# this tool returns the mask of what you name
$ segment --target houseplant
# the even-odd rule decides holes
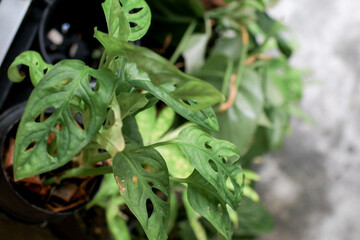
[[[286,27],[268,15],[265,1],[160,1],[148,0],[153,16],[153,23],[143,43],[164,56],[187,73],[201,78],[212,84],[227,97],[215,109],[220,126],[220,132],[212,132],[216,137],[227,140],[237,145],[241,153],[240,163],[247,168],[253,167],[255,161],[259,162],[262,155],[272,150],[279,149],[290,129],[290,120],[293,115],[308,119],[295,105],[301,99],[302,85],[301,81],[302,73],[290,65],[289,61],[292,51],[291,43],[282,36]],[[269,215],[263,208],[256,193],[251,187],[253,181],[260,178],[253,172],[246,169],[244,191],[246,197],[238,211],[231,219],[235,227],[234,239],[248,239],[270,230],[273,224]],[[156,115],[155,109],[140,112],[136,117],[145,145],[171,138],[178,131],[173,128],[172,121],[178,121],[168,108]],[[107,184],[92,203],[105,208],[109,225],[113,232],[124,233],[118,239],[129,239],[124,213],[114,214],[114,206],[125,204],[117,192]],[[173,209],[182,208],[177,212],[187,211],[187,216],[174,216],[169,232],[174,235],[177,226],[180,234],[193,228],[193,234],[182,236],[182,239],[204,239],[213,237],[207,225],[200,221],[198,215],[187,208],[185,197],[184,203],[173,203]],[[167,162],[170,174],[179,177],[187,177],[193,169],[180,150],[173,146],[163,146],[157,148]],[[182,193],[186,193],[180,185],[176,190]]]
[[[46,64],[38,53],[31,51],[24,52],[15,59],[8,72],[9,79],[16,82],[23,80],[17,68],[20,63],[29,67],[29,73],[34,89],[28,101],[17,131],[14,156],[14,176],[17,180],[57,169],[72,160],[81,163],[79,167],[68,170],[60,176],[44,180],[48,184],[75,176],[90,176],[106,174],[113,174],[121,195],[122,199],[137,219],[149,239],[167,239],[166,227],[171,216],[170,205],[174,198],[170,193],[170,186],[187,185],[186,198],[192,213],[196,212],[208,220],[222,238],[230,239],[232,234],[232,225],[229,214],[238,208],[242,194],[243,184],[243,174],[238,159],[240,153],[237,147],[232,143],[214,138],[208,131],[218,131],[216,116],[211,106],[223,100],[223,95],[211,85],[195,77],[183,73],[164,58],[146,48],[135,46],[127,41],[139,40],[146,32],[150,24],[151,11],[144,0],[107,0],[102,4],[108,27],[108,33],[99,32],[95,27],[94,37],[102,44],[105,49],[98,69],[89,67],[79,60],[64,60],[54,65]],[[177,138],[144,146],[133,115],[151,108],[160,101],[170,107],[178,114],[193,124],[182,128]],[[169,175],[168,167],[164,159],[155,148],[169,144],[174,145],[181,150],[194,169],[190,176],[179,178]],[[107,166],[93,167],[96,163],[110,159]],[[44,113],[50,110],[50,114],[45,118]]]

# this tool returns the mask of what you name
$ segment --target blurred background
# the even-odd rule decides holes
[[[360,173],[360,160],[359,156],[360,146],[359,134],[360,130],[360,80],[360,15],[356,14],[360,7],[360,2],[349,0],[338,1],[334,0],[304,0],[300,1],[280,0],[276,6],[270,9],[270,15],[282,21],[290,30],[289,37],[294,38],[298,46],[291,59],[292,65],[306,71],[304,82],[304,95],[300,106],[313,120],[313,125],[294,119],[292,125],[292,132],[286,140],[283,149],[266,156],[258,170],[262,179],[256,186],[263,202],[274,216],[276,224],[273,232],[258,239],[263,240],[280,240],[287,239],[308,240],[312,239],[321,240],[351,240],[360,239]]]

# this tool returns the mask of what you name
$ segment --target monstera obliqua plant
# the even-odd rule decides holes
[[[29,66],[29,73],[34,89],[29,98],[16,135],[14,158],[14,175],[16,180],[51,171],[65,165],[70,161],[77,161],[80,166],[66,171],[58,177],[44,180],[49,183],[76,176],[90,176],[106,174],[117,184],[120,195],[119,202],[125,203],[141,225],[148,239],[167,239],[168,224],[174,216],[170,208],[177,199],[174,194],[179,187],[186,190],[183,196],[187,211],[196,226],[197,216],[201,216],[207,220],[218,233],[220,238],[231,239],[233,225],[230,216],[239,208],[243,187],[243,171],[237,162],[240,155],[238,148],[232,143],[214,138],[210,132],[219,130],[217,119],[212,106],[224,100],[224,96],[210,84],[195,77],[186,74],[177,68],[169,61],[147,48],[136,46],[130,42],[143,38],[150,25],[151,17],[150,8],[144,0],[106,0],[102,5],[108,28],[107,33],[94,29],[94,36],[102,45],[104,49],[98,70],[87,66],[81,61],[72,59],[63,60],[53,65],[47,64],[37,52],[29,51],[23,53],[16,58],[8,70],[9,79],[17,83],[25,78],[18,71],[19,64]],[[181,161],[187,161],[191,167],[187,176],[177,174],[175,168],[169,173],[167,159],[176,158],[180,150],[181,156],[178,163],[181,171]],[[165,119],[175,113],[187,120],[186,124],[166,134],[169,127]],[[144,130],[139,131],[137,124],[149,126],[153,130],[160,129],[160,133],[147,135]],[[154,119],[146,120],[147,113],[152,111]],[[106,165],[95,167],[96,163],[108,160]],[[172,146],[162,150],[163,154],[157,150],[165,146]],[[112,184],[105,180],[103,184]],[[174,156],[170,151],[174,148]]]

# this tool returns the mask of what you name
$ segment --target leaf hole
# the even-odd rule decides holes
[[[131,10],[130,9],[129,14],[135,14],[141,11],[143,8],[135,8]]]
[[[217,209],[220,214],[222,214],[223,213],[223,209],[220,203],[217,205]]]
[[[223,165],[224,164],[228,163],[227,162],[225,158],[222,158]],[[220,155],[220,157],[221,157],[221,156]]]
[[[167,195],[157,188],[156,187],[152,187],[152,192],[162,200],[166,202],[168,202],[169,198]]]
[[[149,199],[147,199],[146,202],[146,206],[148,217],[149,218],[150,218],[153,212],[154,208],[151,200]]]
[[[35,122],[42,122],[51,117],[51,116],[55,110],[55,108],[51,106],[51,107],[46,108],[46,109],[35,118]]]
[[[214,171],[217,172],[218,172],[218,168],[216,164],[213,160],[210,159],[208,162],[209,162],[209,164]]]
[[[129,22],[130,27],[133,28],[137,26],[138,26],[138,24],[133,22]]]
[[[27,146],[27,149],[26,147],[25,152],[32,150],[34,148],[35,148],[36,143],[33,141]]]
[[[104,121],[103,125],[105,129],[108,129],[112,127],[115,123],[115,114],[113,110],[114,109],[108,108],[107,109],[107,115],[105,120]]]
[[[57,137],[56,136],[55,132],[51,131],[48,136],[47,141],[47,151],[50,156],[56,156]]]
[[[99,90],[100,86],[99,82],[97,81],[98,80],[92,77],[90,77],[89,81],[90,89],[91,87],[92,91],[97,92]]]
[[[206,113],[203,111],[201,110],[199,111],[202,116],[204,117],[202,118],[208,119],[208,117]]]
[[[210,150],[213,148],[209,145],[209,142],[205,142],[204,146],[206,146],[204,147]]]
[[[83,117],[81,112],[76,112],[78,113],[73,114],[73,118],[74,122],[76,125],[80,130],[84,130],[84,128],[82,120]]]

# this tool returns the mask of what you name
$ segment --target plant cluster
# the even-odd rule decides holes
[[[142,0],[106,0],[102,5],[107,23],[107,33],[94,29],[94,37],[103,45],[104,51],[97,69],[85,65],[82,61],[73,59],[62,60],[54,65],[47,64],[38,53],[33,51],[24,52],[15,59],[8,71],[9,79],[17,83],[25,78],[18,71],[19,64],[29,66],[29,74],[34,87],[19,125],[16,137],[14,159],[14,175],[17,180],[56,169],[72,161],[79,162],[80,167],[68,170],[59,177],[47,179],[46,183],[57,183],[63,179],[78,176],[91,176],[105,174],[102,187],[92,203],[105,208],[108,225],[116,239],[131,239],[131,234],[125,220],[130,217],[120,212],[119,206],[126,206],[136,218],[148,239],[166,239],[168,235],[183,239],[244,239],[268,231],[272,225],[271,219],[258,201],[258,197],[250,184],[259,177],[252,171],[242,169],[241,165],[250,167],[255,158],[280,146],[288,129],[291,114],[302,115],[293,103],[301,98],[300,73],[289,66],[288,59],[292,50],[279,33],[284,27],[266,14],[266,6],[263,0],[206,0],[168,1]],[[180,222],[178,208],[184,208],[187,220]],[[136,46],[132,42],[142,38],[142,44],[152,43],[145,47]]]

